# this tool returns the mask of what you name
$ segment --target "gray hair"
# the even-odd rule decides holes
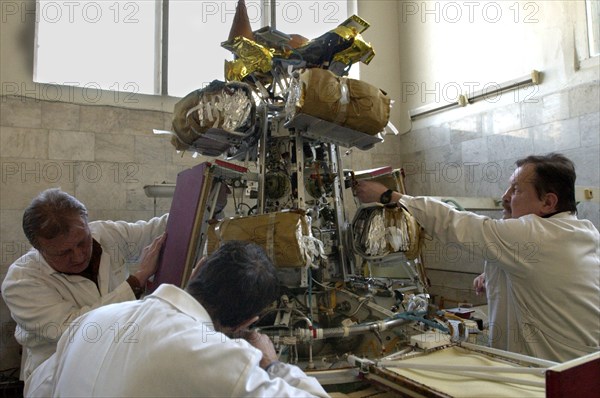
[[[52,188],[39,193],[25,210],[23,217],[23,230],[29,242],[34,248],[39,249],[39,243],[38,238],[51,239],[68,233],[70,229],[73,216],[79,216],[87,222],[88,218],[88,213],[86,208],[79,200],[58,188]]]

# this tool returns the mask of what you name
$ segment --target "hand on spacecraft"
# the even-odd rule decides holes
[[[361,203],[366,203],[381,202],[381,195],[389,189],[386,186],[380,183],[375,181],[363,180],[358,180],[353,186],[353,194],[358,198]],[[391,195],[389,203],[397,202],[401,198],[401,194],[394,191]]]
[[[141,255],[141,259],[139,269],[134,274],[140,283],[141,286],[145,286],[147,281],[156,271],[158,266],[159,254],[166,238],[166,233],[163,233],[155,238],[152,243],[144,248]]]

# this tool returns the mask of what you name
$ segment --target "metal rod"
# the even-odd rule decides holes
[[[457,102],[450,103],[442,105],[430,104],[432,105],[426,105],[409,111],[409,115],[412,120],[432,114],[447,110],[456,108],[460,106],[457,100]]]
[[[263,103],[258,110],[261,116],[259,120],[260,122],[259,154],[258,171],[258,191],[257,210],[257,214],[263,214],[265,206],[265,181],[266,163],[267,141],[268,131],[269,127],[268,112],[266,104]]]
[[[278,28],[277,27],[277,17],[276,19],[277,11],[277,2],[273,1],[274,2],[270,2],[270,26],[274,29]]]
[[[496,349],[480,345],[465,342],[461,342],[459,345],[470,350],[482,352],[490,354],[498,355],[499,357],[503,357],[523,362],[529,363],[546,367],[551,367],[559,364],[556,362],[528,356],[520,354]]]
[[[516,384],[532,386],[543,388],[545,387],[545,381],[537,381],[525,380],[512,377],[507,377],[488,374],[480,372],[458,371],[456,372],[444,370],[436,370],[436,372],[443,373],[458,375],[465,377],[471,377],[477,379],[489,380],[494,381]]]
[[[377,366],[382,366],[398,368],[405,368],[423,370],[457,372],[461,371],[474,372],[487,372],[510,373],[532,374],[542,376],[544,375],[547,368],[512,367],[510,366],[484,366],[462,365],[444,365],[411,363],[404,360],[383,360],[381,361],[377,361]]]
[[[531,84],[535,85],[539,83],[539,72],[534,70],[530,75],[525,76],[515,79],[506,82],[502,84],[498,84],[494,89],[488,89],[480,90],[467,97],[468,102],[471,103],[477,101],[477,100],[486,98],[504,91],[515,89],[525,85]]]
[[[357,334],[363,334],[367,332],[381,331],[390,329],[407,323],[412,321],[406,319],[398,318],[390,320],[372,322],[355,325],[348,327],[343,327],[320,329],[313,330],[311,329],[294,329],[290,335],[290,330],[261,330],[261,333],[271,336],[294,336],[299,338],[302,340],[318,340],[325,339],[329,337],[345,337]]]
[[[341,157],[336,145],[328,144],[330,160],[333,168],[332,173],[335,174],[334,187],[334,199],[337,223],[338,245],[338,251],[343,280],[347,281],[350,274],[354,274],[354,264],[350,256],[346,256],[347,244],[349,241],[349,229],[346,223],[347,219],[345,209],[343,193],[343,186],[344,180]]]
[[[156,38],[156,46],[159,50],[159,55],[154,59],[161,64],[156,66],[160,70],[155,76],[160,86],[155,88],[155,92],[164,96],[168,95],[168,49],[169,27],[169,0],[162,0],[162,3],[157,1],[156,10],[158,15],[157,18],[157,22],[156,35],[162,33],[162,37]]]
[[[467,104],[471,104],[481,99],[484,99],[504,91],[516,89],[525,85],[531,84],[536,85],[540,83],[540,73],[534,69],[529,75],[514,79],[498,85],[492,86],[488,89],[480,90],[471,94],[466,94],[460,95],[456,102],[447,103],[442,105],[432,104],[423,106],[409,111],[409,115],[411,120],[454,108],[466,106]]]

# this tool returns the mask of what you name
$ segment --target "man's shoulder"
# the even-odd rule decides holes
[[[21,271],[28,270],[36,270],[43,267],[45,265],[45,261],[39,251],[33,248],[31,248],[28,252],[23,255],[16,260],[10,265],[8,273],[17,273]]]
[[[87,223],[94,238],[98,240],[102,240],[111,237],[114,239],[120,239],[126,236],[126,227],[128,223],[124,221],[101,220],[98,220]]]
[[[122,220],[96,220],[88,223],[89,227],[93,234],[112,233],[114,234],[125,235],[137,230],[142,231],[147,229],[150,227],[166,222],[167,218],[167,214],[160,217],[155,217],[149,220],[138,220],[134,222]]]
[[[89,228],[93,231],[99,230],[103,230],[109,228],[114,228],[116,224],[116,222],[111,220],[96,220],[88,223]]]
[[[567,234],[588,235],[597,239],[599,233],[597,229],[591,221],[586,219],[579,219],[576,215],[569,212],[562,212],[548,217],[541,217],[534,214],[525,215],[517,219],[501,220],[505,223],[513,225],[520,224],[527,229],[537,233],[544,231],[554,231],[558,234]]]
[[[577,227],[582,228],[597,230],[593,223],[589,219],[578,218],[577,214],[565,211],[553,215],[549,217],[541,217],[534,215],[523,216],[522,218],[529,217],[541,223],[555,224],[562,225],[572,225]]]
[[[47,265],[40,252],[32,248],[31,250],[12,263],[8,269],[6,276],[2,281],[2,290],[3,292],[11,287],[20,287],[29,288],[31,283],[38,284],[39,282],[48,280],[55,271],[48,265]]]

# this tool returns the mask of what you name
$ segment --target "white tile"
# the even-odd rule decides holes
[[[62,131],[52,130],[49,134],[49,144],[48,155],[49,159],[62,160],[94,161],[95,141],[95,137],[93,133],[87,133],[72,131]]]
[[[41,129],[23,128],[0,126],[0,156],[4,157],[38,159],[44,159],[48,157],[48,131]]]

